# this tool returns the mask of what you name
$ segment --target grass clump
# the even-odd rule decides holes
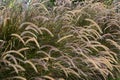
[[[118,72],[119,74],[119,68],[120,62],[119,64],[120,43],[119,45],[120,39],[120,26],[119,22],[120,20],[119,13],[115,12],[115,11],[111,6],[110,8],[106,7],[104,3],[97,2],[85,1],[82,5],[80,4],[74,5],[68,0],[68,2],[63,2],[58,3],[54,6],[49,6],[47,1],[37,1],[32,0],[29,4],[28,7],[24,7],[23,3],[14,3],[14,6],[10,7],[7,5],[1,5],[0,14],[0,32],[1,30],[0,37],[0,80],[12,80],[16,79],[27,80],[39,80],[37,79],[44,80],[92,80],[96,79],[101,80],[106,80],[110,77],[114,79],[115,78],[119,77]]]

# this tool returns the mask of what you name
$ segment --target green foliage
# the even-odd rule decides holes
[[[1,6],[2,8],[0,11],[0,80],[39,80],[37,79],[44,80],[96,80],[94,79],[101,80],[106,80],[110,78],[117,78],[120,70],[120,43],[120,25],[119,23],[120,19],[120,15],[113,10],[113,8],[108,8],[102,3],[98,3],[84,2],[84,5],[77,5],[73,7],[71,2],[66,2],[62,5],[49,6],[47,1],[40,2],[40,1],[31,0],[27,9],[23,9],[22,3],[15,4],[11,7],[5,5]]]
[[[114,0],[106,0],[103,2],[107,5],[111,5],[112,4]]]

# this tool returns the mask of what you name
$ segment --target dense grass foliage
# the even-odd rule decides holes
[[[120,14],[115,11],[114,6],[110,5],[108,8],[104,3],[100,2],[96,2],[86,1],[82,3],[84,4],[78,3],[75,6],[70,0],[66,0],[66,2],[56,2],[54,6],[51,6],[50,2],[46,0],[32,0],[27,6],[21,3],[14,2],[10,7],[10,3],[5,4],[1,4],[0,9],[0,80],[106,80],[119,77],[120,67]]]

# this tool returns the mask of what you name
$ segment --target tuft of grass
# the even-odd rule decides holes
[[[108,7],[103,3],[99,2],[83,1],[83,4],[79,4],[73,5],[71,1],[67,0],[59,2],[59,1],[53,6],[49,6],[49,1],[45,0],[43,1],[31,0],[27,8],[23,6],[23,3],[19,3],[15,2],[10,7],[11,2],[6,2],[6,5],[1,4],[2,9],[0,9],[0,67],[0,80],[7,80],[11,79],[12,80],[16,79],[27,80],[35,80],[39,79],[44,80],[48,79],[53,80],[92,80],[96,79],[101,80],[109,80],[109,76],[110,78],[115,79],[119,77],[120,67],[120,54],[119,56],[120,50],[120,27],[119,20],[120,22],[120,17],[119,13],[115,12],[112,6]]]

